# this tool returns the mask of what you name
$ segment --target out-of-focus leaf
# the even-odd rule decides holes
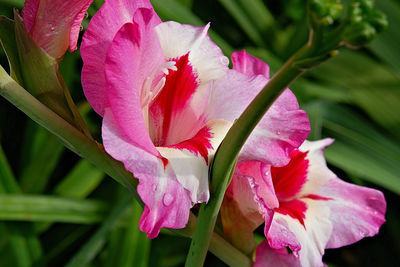
[[[384,12],[387,16],[389,24],[388,28],[378,35],[378,37],[370,44],[369,48],[377,55],[383,60],[390,65],[396,70],[398,77],[400,77],[400,30],[399,32],[400,24],[400,6],[391,0],[387,0],[383,1],[376,1],[376,8]]]
[[[321,118],[311,117],[316,114],[322,117],[322,126],[323,135],[335,138],[335,142],[325,150],[325,156],[330,163],[342,169],[351,174],[370,182],[374,183],[400,195],[400,164],[400,146],[378,131],[369,122],[350,110],[334,104],[330,104],[326,102],[317,102],[306,107],[307,111],[312,110],[309,113],[312,122],[321,120]],[[319,109],[320,113],[312,112]]]
[[[104,219],[105,215],[109,209],[109,205],[103,202],[95,200],[74,200],[48,196],[37,196],[15,195],[0,195],[0,220],[27,221],[50,222],[80,223],[83,224],[96,223]]]
[[[119,266],[128,267],[132,266],[145,267],[147,266],[149,258],[149,252],[151,240],[147,238],[146,234],[139,230],[139,222],[142,211],[142,209],[139,204],[135,201],[133,204],[132,213],[130,217],[129,222],[124,237],[122,241],[122,245],[121,250],[119,254]]]
[[[108,234],[112,228],[121,217],[129,206],[132,200],[131,194],[125,193],[114,206],[109,215],[102,224],[96,233],[88,240],[74,257],[67,263],[66,267],[81,266],[85,266],[91,262],[96,256],[106,242],[106,238]]]
[[[18,8],[22,8],[25,1],[23,0],[3,0],[1,1],[4,5],[5,4]]]
[[[8,162],[1,145],[0,146],[0,193],[4,194],[7,193],[20,193],[20,189],[16,180],[13,174]]]
[[[55,188],[54,193],[61,196],[71,198],[80,199],[84,198],[90,194],[101,182],[105,175],[104,173],[95,167],[90,163],[86,160],[82,159],[76,164],[74,168],[62,181],[59,185]]]
[[[243,11],[241,8],[235,0],[219,0],[219,1],[225,8],[235,19],[243,30],[252,41],[258,46],[263,47],[264,43],[262,35],[257,31],[257,29],[253,24],[251,20]]]
[[[23,160],[21,163],[20,183],[23,191],[29,193],[40,193],[44,191],[51,175],[59,160],[65,148],[58,140],[56,137],[43,128],[31,121],[29,121],[27,127],[26,135],[22,149],[23,156]]]
[[[351,93],[352,102],[363,109],[378,123],[389,131],[394,135],[400,138],[400,109],[400,89],[399,91],[400,80],[388,69],[364,55],[350,51],[344,50],[340,55],[336,57],[312,71],[312,75],[317,78],[331,84],[330,88],[341,87],[346,89]]]

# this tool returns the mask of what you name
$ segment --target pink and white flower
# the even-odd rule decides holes
[[[62,57],[68,48],[71,52],[77,49],[77,43],[82,20],[86,12],[93,0],[26,0],[22,12],[22,16],[25,26],[31,37],[36,43],[39,46],[51,56],[57,59]]]
[[[323,153],[324,148],[332,143],[333,139],[325,139],[314,142],[305,141],[298,149],[292,151],[290,155],[291,159],[288,165],[281,167],[276,167],[257,161],[246,161],[238,165],[224,202],[222,213],[222,218],[226,234],[234,243],[247,238],[247,242],[238,243],[242,250],[248,252],[254,249],[255,243],[251,233],[260,225],[265,222],[264,231],[266,238],[256,249],[256,259],[255,266],[323,266],[322,257],[326,248],[336,248],[353,243],[367,236],[372,236],[378,233],[380,227],[385,221],[386,202],[382,193],[376,190],[347,183],[341,180],[331,171],[327,168]],[[232,222],[238,218],[245,219],[233,227]]]
[[[86,97],[96,112],[103,117],[102,136],[105,149],[112,157],[123,162],[127,170],[131,171],[139,181],[138,192],[146,205],[140,223],[141,230],[147,232],[150,238],[157,236],[161,227],[181,228],[186,225],[191,207],[194,203],[205,202],[209,199],[208,180],[208,167],[217,148],[233,122],[268,81],[268,67],[261,61],[243,52],[233,54],[233,70],[228,68],[229,61],[207,35],[209,26],[197,27],[171,22],[162,22],[154,11],[149,1],[108,0],[92,19],[84,36],[81,51],[83,61],[82,82]],[[252,135],[249,143],[244,149],[243,159],[257,159],[269,153],[268,163],[281,166],[288,162],[290,151],[301,144],[310,131],[306,112],[301,111],[293,94],[288,89],[276,102]]]

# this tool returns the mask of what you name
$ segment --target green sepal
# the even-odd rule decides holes
[[[54,58],[50,56],[34,42],[27,31],[22,19],[17,11],[14,12],[15,26],[15,38],[17,46],[19,58],[20,68],[25,89],[41,102],[63,118],[68,122],[76,127],[86,135],[91,136],[77,108],[73,102],[72,98],[59,71],[59,62]]]
[[[23,87],[21,73],[20,64],[18,56],[18,51],[15,38],[14,27],[14,21],[4,16],[0,16],[0,42],[6,55],[8,59],[10,70],[11,77],[16,81]]]

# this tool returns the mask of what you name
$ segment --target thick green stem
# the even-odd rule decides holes
[[[230,129],[224,139],[217,151],[212,167],[211,174],[211,194],[208,204],[202,204],[199,214],[197,225],[187,258],[185,266],[190,267],[199,266],[203,265],[220,207],[226,190],[233,173],[235,166],[237,157],[246,140],[261,119],[278,96],[298,77],[306,70],[296,68],[295,61],[307,57],[310,52],[308,45],[301,49],[291,58],[287,62],[272,78],[246,109]],[[250,265],[241,265],[245,267]]]
[[[129,189],[142,206],[144,205],[137,194],[136,189],[137,181],[130,172],[126,171],[123,165],[109,156],[96,142],[86,136],[36,99],[9,76],[0,65],[0,95],[5,98],[33,120],[57,136],[69,149],[88,160],[115,180]],[[236,262],[247,262],[248,258],[222,238],[214,233],[210,247],[210,251],[230,265]],[[182,229],[172,230],[176,234],[187,237],[192,238],[197,220],[192,213],[190,219],[186,228]]]

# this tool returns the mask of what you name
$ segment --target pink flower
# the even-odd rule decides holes
[[[261,223],[265,222],[264,230],[266,238],[257,248],[255,266],[323,266],[322,258],[325,248],[335,248],[351,244],[367,236],[372,236],[378,233],[380,227],[385,221],[386,202],[382,193],[376,190],[347,183],[341,180],[327,168],[323,154],[323,149],[332,143],[333,139],[325,139],[314,142],[305,141],[298,150],[293,150],[290,155],[291,159],[288,165],[281,167],[276,167],[257,161],[249,161],[241,163],[237,168],[232,182],[228,190],[222,211],[222,218],[226,234],[233,242],[237,242],[241,238],[252,238],[252,233]],[[255,244],[254,238],[246,243],[248,247],[241,247],[244,251]],[[239,218],[245,219],[234,226],[231,221]]]
[[[77,49],[77,44],[81,23],[85,13],[93,0],[36,0],[27,0],[22,11],[22,16],[25,25],[33,40],[52,57],[57,59],[63,56],[68,47],[71,52]]]
[[[234,70],[227,69],[229,61],[207,35],[209,26],[195,27],[174,22],[162,22],[154,11],[149,1],[108,0],[92,19],[84,36],[81,51],[84,63],[82,74],[82,82],[86,97],[96,112],[103,117],[102,136],[105,149],[112,157],[123,162],[127,170],[131,171],[139,181],[138,192],[146,205],[140,223],[141,230],[147,232],[150,238],[157,236],[161,227],[181,228],[186,225],[191,207],[194,203],[205,202],[209,199],[208,178],[208,167],[217,148],[233,122],[267,82],[268,67],[261,61],[241,52],[233,54]],[[301,144],[309,130],[308,120],[305,112],[300,110],[294,95],[287,90],[269,112],[245,148],[244,158],[256,158],[271,152],[270,162],[279,165],[287,164],[291,149]],[[268,133],[271,137],[267,141],[259,139]]]

